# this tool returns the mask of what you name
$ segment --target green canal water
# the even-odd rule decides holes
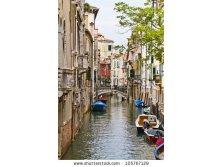
[[[126,100],[122,102],[121,96],[115,95],[108,97],[108,106],[107,111],[101,112],[89,112],[85,115],[84,120],[84,124],[77,135],[75,139],[66,153],[61,159],[68,160],[155,160],[153,153],[156,146],[150,144],[145,141],[143,136],[138,136],[135,124],[136,117],[143,112],[138,110],[134,107],[134,104],[128,104]]]

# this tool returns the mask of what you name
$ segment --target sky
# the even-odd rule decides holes
[[[116,18],[117,14],[118,13],[113,10],[115,6],[116,1],[117,2],[123,2],[127,3],[132,6],[143,6],[143,5],[146,0],[86,0],[86,2],[93,6],[95,6],[99,8],[99,10],[95,23],[97,29],[98,27],[98,31],[106,37],[104,38],[107,38],[113,40],[115,45],[122,45],[122,43],[125,47],[127,44],[127,39],[130,35],[130,32],[128,32],[123,34],[121,33],[126,31],[126,30],[119,27],[118,23],[118,19]]]

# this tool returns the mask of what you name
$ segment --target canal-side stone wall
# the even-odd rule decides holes
[[[158,115],[158,120],[162,123],[164,124],[164,114],[162,106],[162,103],[161,105],[157,105],[159,106],[158,109],[158,114],[156,108],[156,104],[153,104],[152,114],[156,115],[157,117]]]
[[[70,145],[72,140],[72,136],[71,131],[72,133],[71,126],[71,120],[65,124],[62,128],[61,141],[62,141],[61,144],[61,158],[63,155],[67,150]]]

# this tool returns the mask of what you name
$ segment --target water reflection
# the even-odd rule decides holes
[[[108,104],[107,111],[101,112],[90,112],[86,114],[84,120],[84,124],[76,138],[67,152],[63,157],[63,159],[84,160],[82,159],[99,160],[119,160],[138,159],[143,160],[147,159],[149,160],[154,159],[153,150],[154,152],[154,145],[150,145],[144,140],[143,136],[137,136],[137,131],[135,125],[135,120],[138,115],[142,113],[142,109],[135,109],[134,104],[128,104],[126,100],[122,102],[122,100],[120,96],[115,95],[109,98],[107,104]]]

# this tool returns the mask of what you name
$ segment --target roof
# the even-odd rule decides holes
[[[113,42],[115,41],[105,38],[103,39],[98,39],[98,41],[104,41]]]
[[[95,15],[95,20],[97,15],[97,14],[99,10],[100,9],[94,6],[90,5],[90,12],[94,13]]]
[[[114,43],[114,41],[110,39],[103,37],[105,36],[100,33],[97,33],[95,37],[98,41],[102,41],[106,42],[104,41]]]
[[[98,9],[98,10],[100,9],[94,6],[90,5],[90,8],[93,9]]]

